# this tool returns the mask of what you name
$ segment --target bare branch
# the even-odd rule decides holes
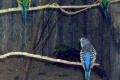
[[[10,52],[2,55],[0,55],[0,59],[2,59],[6,58],[10,56],[25,56],[39,59],[44,60],[50,62],[57,62],[66,64],[71,65],[77,65],[81,66],[81,63],[79,62],[73,62],[59,59],[52,58],[45,56],[37,55],[25,52]],[[95,63],[95,66],[99,66],[100,64]]]
[[[100,5],[99,3],[90,5],[83,5],[79,6],[73,5],[68,5],[64,6],[56,5],[53,3],[54,4],[49,5],[51,4],[43,5],[44,6],[31,7],[28,9],[28,11],[39,10],[47,8],[50,8],[61,9],[59,8],[64,9],[78,9],[89,8],[96,7]],[[20,8],[8,8],[10,9],[6,9],[0,10],[0,14],[12,12],[22,11],[22,9]],[[120,2],[120,0],[115,0],[117,1],[111,1],[111,3],[115,3]]]

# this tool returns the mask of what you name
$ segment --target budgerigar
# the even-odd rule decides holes
[[[80,52],[80,59],[83,67],[85,71],[85,79],[88,80],[89,80],[90,76],[91,69],[94,65],[96,58],[96,51],[93,46],[88,39],[83,37],[83,38],[80,39],[81,44],[81,48],[82,48]]]
[[[18,3],[18,7],[22,7],[23,10],[22,11],[24,23],[25,23],[27,15],[27,10],[30,6],[31,2],[31,0],[17,0]]]
[[[108,8],[110,1],[108,0],[99,0],[101,6],[104,12],[104,13],[109,25],[111,25],[111,20],[108,12]]]

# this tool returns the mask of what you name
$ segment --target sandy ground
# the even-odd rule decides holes
[[[64,68],[66,67],[61,67],[54,65],[49,64],[41,61],[35,60],[33,60],[32,64],[30,69],[29,76],[28,80],[84,80],[84,75],[83,71],[80,71],[84,69],[82,69],[70,67]],[[14,57],[10,57],[10,58],[4,60],[0,60],[0,80],[22,80],[20,79],[23,72],[23,68],[24,64],[22,63],[26,60],[21,57],[19,58]],[[92,71],[91,74],[90,80],[102,80],[101,78]]]

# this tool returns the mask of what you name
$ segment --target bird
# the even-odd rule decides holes
[[[64,44],[60,45],[57,45],[55,48],[56,52],[53,54],[56,54],[56,58],[65,60],[77,62],[80,61],[79,52],[79,51],[74,48],[71,47]]]
[[[96,51],[93,46],[87,38],[83,37],[80,39],[81,46],[80,57],[80,58],[83,68],[85,72],[85,79],[88,80],[89,80],[90,76],[91,69],[93,68],[96,58]]]
[[[70,47],[64,44],[60,45],[56,45],[55,48],[56,51],[62,51],[63,52],[68,50],[71,49]]]
[[[100,5],[102,8],[105,16],[107,20],[109,25],[111,25],[111,21],[108,11],[108,9],[110,2],[109,0],[99,0]]]
[[[48,57],[52,57],[52,58],[65,60],[70,61],[76,62],[80,62],[79,51],[80,50],[76,50],[76,49],[69,46],[65,44],[60,44],[55,46],[55,50],[54,53],[53,53],[49,55],[48,56]],[[67,67],[70,65],[66,65],[62,63],[55,62],[51,64],[61,67]],[[49,63],[45,63],[45,65],[49,65]],[[76,68],[75,65],[74,68]]]
[[[31,1],[32,0],[17,0],[18,4],[18,7],[23,9],[22,12],[24,23],[26,22],[27,13],[27,9],[30,7]]]

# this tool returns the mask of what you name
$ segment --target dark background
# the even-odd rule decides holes
[[[58,9],[46,9],[34,11],[28,11],[27,20],[26,19],[26,24],[23,23],[22,16],[22,11],[0,14],[0,53],[3,54],[13,51],[17,52],[20,51],[31,52],[30,47],[32,43],[31,42],[33,32],[35,31],[34,28],[37,27],[37,37],[35,40],[34,49],[37,44],[38,44],[40,36],[45,26],[46,28],[43,35],[42,34],[41,41],[42,41],[46,35],[57,21],[57,23],[55,27],[49,37],[34,53],[47,56],[51,54],[55,51],[55,46],[57,45],[64,44],[73,48],[80,51],[80,46],[79,39],[84,36],[88,38],[91,42],[95,48],[98,54],[97,55],[97,62],[100,63],[103,70],[106,75],[104,79],[99,79],[102,77],[98,77],[98,75],[93,72],[91,75],[91,80],[120,80],[120,8],[120,4],[118,3],[113,3],[115,4],[110,4],[109,11],[111,18],[112,25],[108,26],[107,22],[102,12],[100,7],[96,7],[89,9],[86,11],[79,13],[75,15],[67,15],[63,13]],[[72,70],[70,70],[49,65],[50,66],[46,66],[45,67],[44,62],[36,59],[32,61],[30,68],[30,72],[28,78],[28,80],[71,80],[69,79],[75,80],[79,80],[79,79],[83,80],[84,75],[79,69],[75,70],[71,67]],[[1,60],[0,61],[0,80],[24,80],[22,79],[21,79],[24,72],[24,67],[25,63],[28,58],[24,57],[9,57],[9,58]],[[55,2],[59,4],[60,5],[79,5],[92,4],[97,0],[32,0],[31,7],[33,7],[46,4],[51,3],[51,4]],[[17,1],[15,0],[1,0],[0,2],[0,9],[5,9],[17,7]],[[71,76],[56,76],[56,75],[58,71],[58,74],[66,73],[67,70],[69,75]],[[76,11],[75,9],[71,9],[72,11]]]

